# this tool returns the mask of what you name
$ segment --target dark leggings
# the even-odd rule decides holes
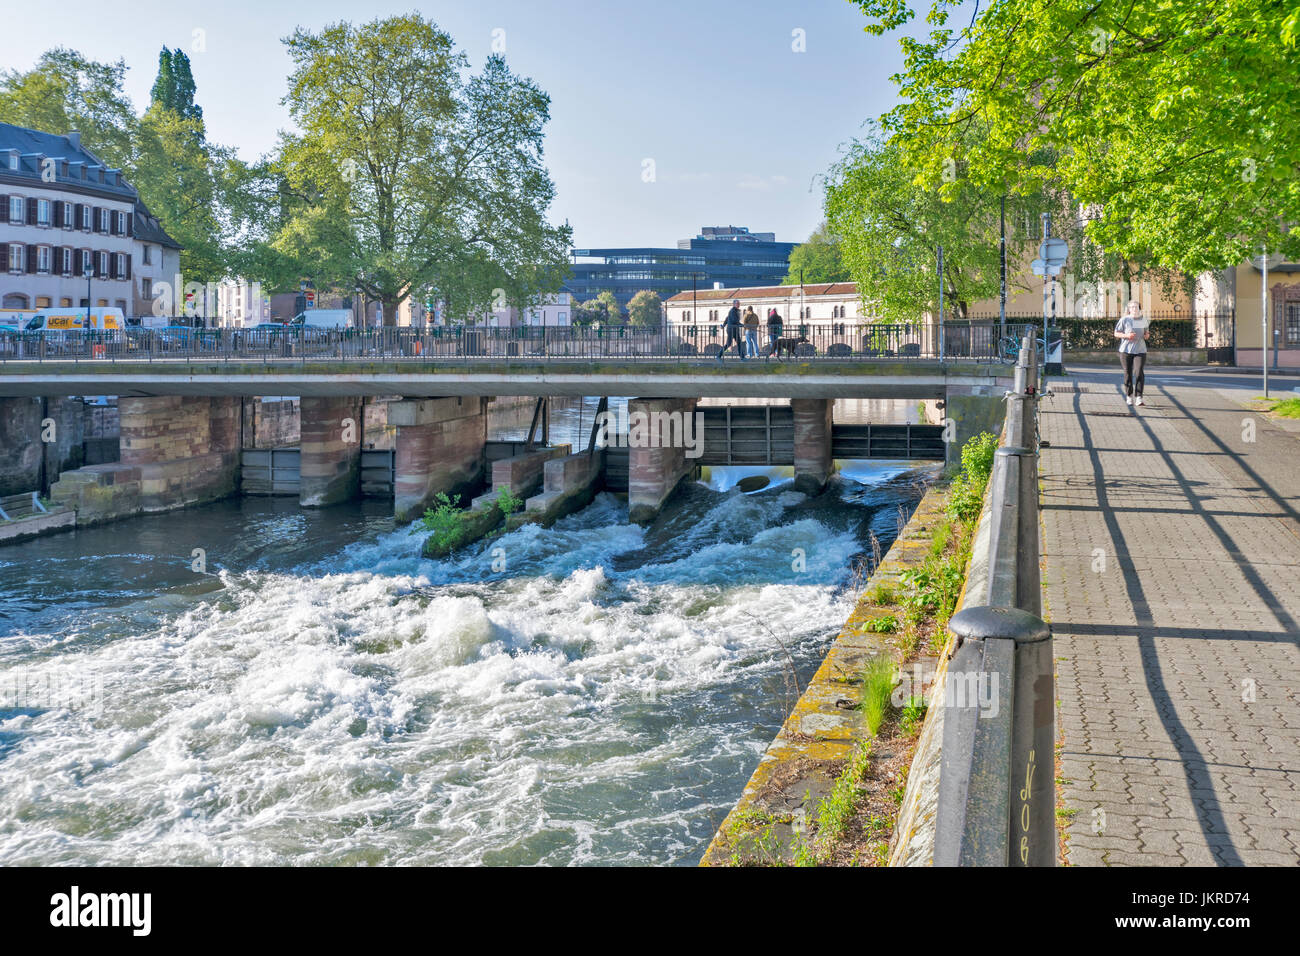
[[[1120,355],[1124,372],[1124,385],[1126,394],[1130,396],[1142,397],[1144,388],[1144,367],[1147,353],[1133,353],[1121,352]]]
[[[741,358],[745,358],[745,347],[741,335],[741,328],[738,326],[726,326],[727,338],[719,354],[719,358],[724,354],[734,341],[738,353]]]

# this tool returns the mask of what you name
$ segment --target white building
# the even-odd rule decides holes
[[[168,236],[118,170],[109,168],[81,144],[79,134],[55,135],[0,122],[0,308],[24,310],[91,306],[118,307],[129,317],[150,313],[157,282],[172,281],[179,270],[179,245]]]
[[[248,328],[271,320],[270,298],[263,294],[260,283],[234,278],[228,278],[215,285],[215,308],[212,314],[211,324],[218,327]]]
[[[503,328],[526,327],[566,327],[572,324],[572,296],[567,292],[557,292],[544,297],[537,305],[524,309],[512,306],[487,313],[469,324],[484,327]],[[432,313],[427,313],[422,302],[409,297],[398,310],[397,325],[404,326],[440,325],[443,318],[441,303],[436,303]]]
[[[714,289],[680,292],[666,301],[667,319],[670,330],[682,335],[682,327],[697,327],[702,331],[711,327],[720,329],[733,302],[739,298],[742,315],[751,307],[765,326],[770,309],[775,309],[788,330],[801,322],[822,325],[865,325],[873,321],[873,317],[864,315],[856,282],[831,283]]]

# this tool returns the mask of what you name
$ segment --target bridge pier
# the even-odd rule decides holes
[[[485,469],[484,451],[487,435],[487,401],[486,397],[468,397],[407,400],[389,403],[389,424],[397,426],[394,462],[394,514],[399,523],[420,517],[439,492],[466,497],[482,485]]]
[[[49,493],[54,502],[75,508],[79,527],[146,512],[164,511],[225,497],[235,492],[238,482],[239,458],[239,398],[172,396],[120,398],[120,461],[63,472]]]
[[[823,490],[833,471],[832,445],[832,415],[834,400],[827,398],[791,398],[794,427],[794,489],[809,495],[819,494]]]
[[[304,397],[300,398],[300,505],[307,507],[327,506],[358,497],[360,493],[360,455],[362,444],[363,419],[360,399],[354,396],[332,397]]]
[[[952,423],[952,440],[945,444],[945,464],[949,467],[960,464],[961,449],[969,439],[983,432],[990,432],[996,435],[1001,433],[1006,412],[1005,389],[982,386],[948,386],[945,396],[944,418]]]
[[[694,414],[697,402],[696,398],[637,398],[628,401],[628,418],[631,425],[629,437],[629,515],[632,522],[644,524],[653,520],[684,478],[695,472],[696,459],[686,457],[685,447],[663,447],[662,433],[652,425],[664,419],[657,416],[678,414],[683,421]],[[645,428],[645,436],[653,440],[638,440],[634,432],[639,413],[647,417],[643,420],[653,424]]]

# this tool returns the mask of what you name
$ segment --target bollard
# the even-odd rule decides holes
[[[1035,615],[1013,607],[976,606],[957,612],[948,627],[958,639],[958,649],[949,665],[944,737],[934,859],[935,865],[1056,866],[1056,842],[1054,802],[1054,690],[1051,634],[1048,625]],[[979,694],[973,707],[970,702],[972,688]]]

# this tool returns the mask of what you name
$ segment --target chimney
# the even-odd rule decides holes
[[[69,132],[66,137],[72,146],[76,149],[80,149],[80,132],[75,130]]]

